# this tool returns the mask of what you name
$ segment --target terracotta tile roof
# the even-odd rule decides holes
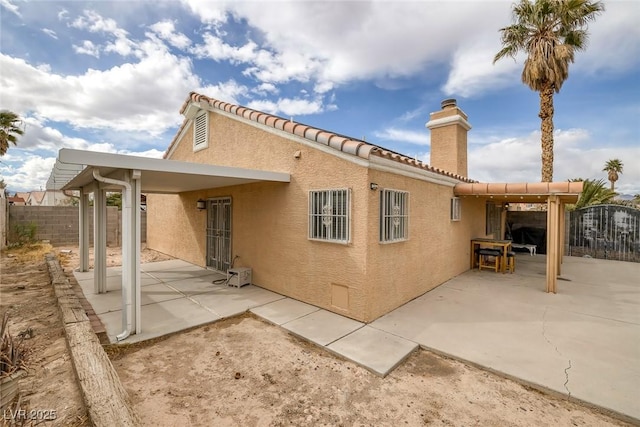
[[[582,192],[583,186],[583,182],[537,182],[535,183],[476,183],[458,184],[455,186],[454,193],[459,196],[466,195],[534,195],[559,194],[578,194]]]
[[[190,103],[203,104],[211,109],[216,109],[280,130],[335,149],[345,153],[367,159],[373,156],[387,159],[423,170],[435,173],[469,183],[476,182],[465,177],[433,167],[421,161],[368,142],[299,123],[280,117],[244,107],[217,100],[195,92],[191,92],[179,110],[182,115]],[[166,151],[164,159],[176,143],[180,134],[190,121],[185,119]]]
[[[535,203],[546,202],[548,196],[553,195],[559,196],[566,202],[575,203],[583,189],[583,182],[538,182],[534,183],[460,183],[455,185],[454,190],[455,195],[461,197],[473,196],[487,198],[493,198],[505,202],[528,203]]]

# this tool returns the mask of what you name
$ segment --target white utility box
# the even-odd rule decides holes
[[[238,267],[240,268],[232,268],[227,271],[227,282],[228,286],[234,286],[239,288],[245,285],[251,285],[252,279],[252,269],[250,268]]]

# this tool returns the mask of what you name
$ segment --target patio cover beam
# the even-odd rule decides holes
[[[123,233],[122,300],[123,332],[118,335],[118,340],[125,339],[129,333],[141,333],[140,232],[140,193],[155,193],[174,194],[183,192],[260,182],[289,183],[291,176],[287,173],[256,170],[133,156],[91,152],[81,150],[61,149],[46,188],[80,191],[80,270],[88,269],[88,194],[94,192],[94,280],[96,293],[107,292],[106,267],[106,191],[123,192]]]
[[[576,203],[582,191],[583,182],[557,182],[543,183],[459,183],[454,188],[454,195],[460,197],[476,197],[499,203],[547,203],[547,244],[546,267],[546,292],[557,293],[557,278],[561,272],[562,257],[564,253],[565,220],[565,203]]]

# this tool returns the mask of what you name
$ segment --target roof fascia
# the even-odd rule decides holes
[[[184,121],[177,138],[176,143],[171,146],[169,151],[166,155],[166,159],[170,159],[173,154],[181,143],[186,135],[187,131],[192,129],[192,125],[193,119],[188,119],[186,117]],[[212,110],[206,109],[210,112]]]
[[[396,161],[375,156],[371,156],[369,161],[371,169],[392,173],[444,186],[453,187],[457,184],[461,183],[461,181],[457,179],[448,177],[432,172],[424,170],[408,165],[403,164]]]

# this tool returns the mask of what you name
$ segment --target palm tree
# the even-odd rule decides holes
[[[570,210],[579,209],[587,206],[610,203],[615,195],[615,192],[606,188],[605,182],[603,179],[597,180],[593,180],[578,178],[568,180],[573,182],[578,181],[583,181],[583,188],[579,199],[575,205],[568,205],[566,209]]]
[[[605,163],[604,171],[608,173],[608,179],[611,184],[611,191],[614,191],[614,187],[615,183],[619,178],[619,174],[621,174],[623,170],[623,163],[618,159],[611,159]]]
[[[513,15],[515,23],[500,30],[503,48],[495,55],[493,63],[507,56],[514,58],[521,52],[527,54],[522,73],[522,82],[535,91],[539,92],[540,102],[542,161],[541,173],[543,182],[551,182],[553,177],[553,116],[554,112],[553,101],[554,92],[558,93],[569,74],[569,64],[574,61],[575,52],[585,48],[588,36],[586,25],[605,9],[600,1],[576,0],[521,0],[513,6]]]
[[[5,155],[9,147],[9,141],[15,145],[17,144],[17,136],[23,134],[24,132],[20,127],[22,123],[18,115],[8,110],[2,110],[0,113],[0,157]]]

